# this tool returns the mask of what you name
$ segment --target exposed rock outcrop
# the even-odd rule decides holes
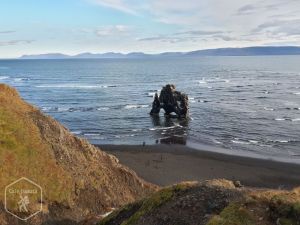
[[[93,217],[139,199],[154,191],[157,187],[139,178],[135,172],[120,164],[114,156],[107,154],[90,144],[85,140],[74,136],[64,127],[51,117],[43,114],[36,108],[22,100],[15,89],[2,84],[0,84],[0,198],[0,225],[6,225],[23,224],[22,221],[10,215],[4,211],[3,203],[5,186],[22,177],[26,177],[40,185],[44,191],[43,202],[43,211],[27,221],[26,225],[49,224],[75,224],[89,217]]]
[[[150,113],[152,115],[158,115],[161,109],[164,109],[166,117],[167,115],[168,117],[171,113],[175,113],[179,118],[184,118],[188,116],[189,105],[188,102],[188,96],[185,94],[178,91],[176,91],[175,85],[171,84],[168,84],[164,87],[163,87],[161,91],[159,97],[156,92],[152,105],[152,109]]]
[[[255,189],[247,188],[240,188],[235,186],[234,182],[223,180],[214,180],[198,183],[183,183],[162,189],[141,201],[126,206],[114,212],[96,225],[181,225],[278,225],[300,225],[300,192],[298,188],[291,191]]]

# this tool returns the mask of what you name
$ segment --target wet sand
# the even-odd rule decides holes
[[[167,145],[162,144],[158,145],[141,146],[123,145],[102,145],[98,147],[107,152],[116,156],[120,161],[123,164],[134,170],[141,177],[146,180],[155,184],[163,186],[185,181],[201,181],[209,179],[222,178],[240,181],[243,185],[257,187],[280,188],[291,188],[296,186],[300,186],[300,165],[267,160],[228,155],[217,153],[197,150],[181,145]]]

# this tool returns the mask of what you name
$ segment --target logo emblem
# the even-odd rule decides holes
[[[25,221],[42,211],[42,189],[39,185],[25,177],[23,177],[6,186],[5,191],[5,210],[10,214],[16,217],[21,220]]]

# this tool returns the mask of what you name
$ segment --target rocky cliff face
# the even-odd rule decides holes
[[[90,144],[85,140],[74,136],[64,127],[52,118],[42,113],[36,108],[22,100],[15,89],[2,84],[0,84],[0,188],[0,225],[6,225],[23,224],[24,222],[6,213],[4,209],[4,189],[8,185],[21,177],[28,178],[41,186],[43,190],[43,211],[27,221],[26,224],[75,224],[87,218],[98,216],[116,208],[139,199],[154,191],[157,187],[140,179],[135,172],[120,164],[114,156],[107,154]]]

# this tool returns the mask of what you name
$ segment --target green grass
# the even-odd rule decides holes
[[[72,188],[71,176],[67,174],[57,165],[55,160],[51,153],[50,147],[41,139],[39,129],[33,122],[30,115],[35,109],[22,101],[17,97],[13,91],[3,92],[1,89],[4,86],[0,86],[0,172],[1,176],[0,183],[0,190],[4,190],[7,185],[22,177],[26,177],[40,185],[43,189],[44,195],[44,199],[59,202],[70,201],[71,198]],[[0,198],[4,200],[4,192],[0,191]]]
[[[137,211],[133,213],[130,217],[123,221],[121,225],[132,225],[136,224],[139,220],[140,218],[158,208],[164,204],[172,199],[176,194],[177,193],[184,190],[189,186],[185,184],[179,184],[177,185],[173,185],[175,186],[165,188],[153,194],[149,197],[139,202],[135,203],[140,205],[140,206]],[[130,204],[113,213],[106,218],[105,218],[97,225],[104,225],[109,224],[109,222],[113,220],[119,215],[125,211],[129,211],[133,209],[135,204],[131,204]]]
[[[270,203],[270,207],[274,218],[278,217],[279,219],[280,217],[280,223],[283,225],[299,225],[300,223],[300,197],[294,193],[290,192],[288,193],[283,193],[275,195],[271,198]]]
[[[242,207],[240,204],[236,203],[232,203],[227,207],[218,215],[214,216],[207,224],[208,225],[255,225],[255,221],[249,213],[246,208]]]

